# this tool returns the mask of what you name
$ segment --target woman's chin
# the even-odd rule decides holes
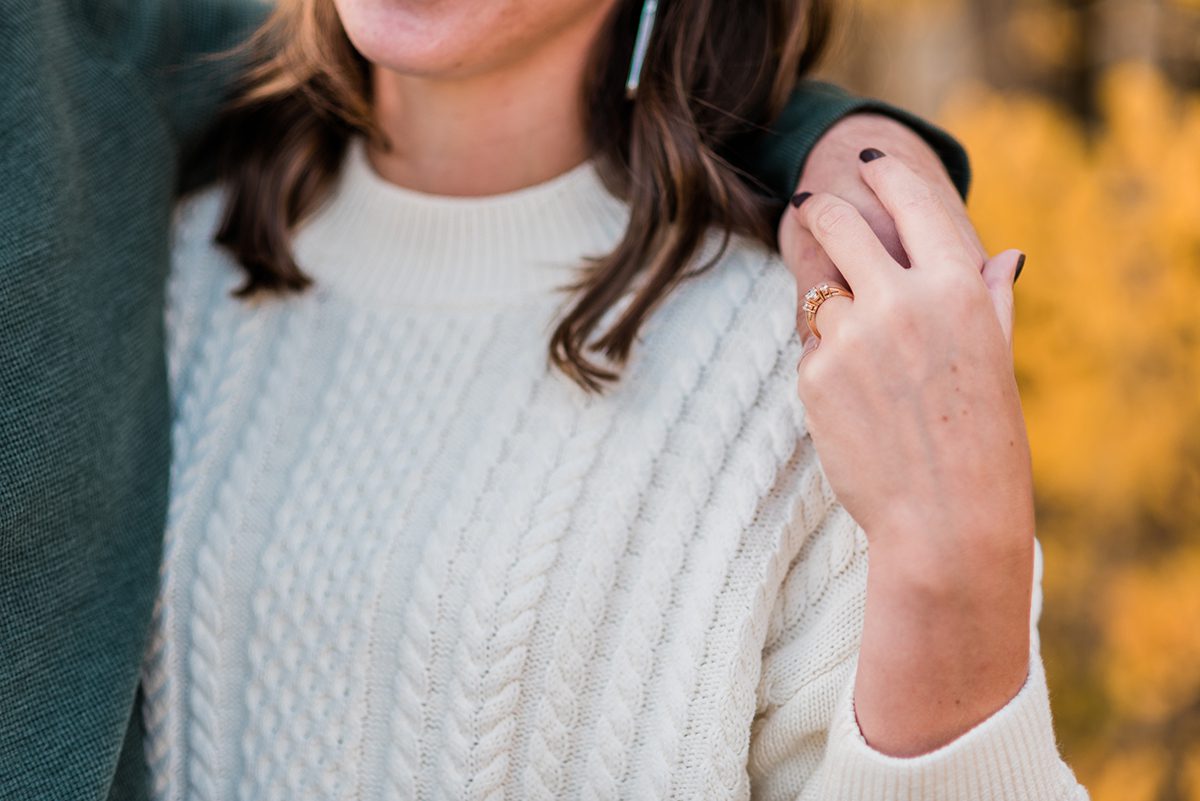
[[[383,0],[339,0],[338,4],[343,26],[349,39],[357,51],[371,63],[400,73],[432,77],[453,72],[456,67],[471,59],[472,41],[468,31],[461,25],[455,25],[448,12],[424,12],[408,9],[405,4],[393,3]]]
[[[598,26],[597,21],[612,5],[612,0],[517,0],[501,3],[482,0],[335,0],[334,4],[347,35],[358,52],[372,64],[400,74],[426,78],[457,78],[471,76],[520,59],[540,46],[561,37],[564,30],[583,27],[590,37]]]

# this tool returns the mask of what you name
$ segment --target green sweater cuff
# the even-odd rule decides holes
[[[797,88],[786,107],[771,129],[747,155],[746,168],[765,184],[773,196],[785,200],[794,193],[808,156],[819,139],[835,124],[850,114],[871,113],[887,116],[909,127],[922,137],[941,159],[951,179],[965,201],[968,193],[971,177],[969,159],[963,147],[945,131],[908,112],[875,99],[856,97],[831,84],[815,81],[804,81]]]

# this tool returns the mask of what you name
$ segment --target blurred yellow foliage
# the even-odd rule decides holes
[[[1107,595],[1108,636],[1103,655],[1108,693],[1115,713],[1138,722],[1161,722],[1173,710],[1200,697],[1200,636],[1196,633],[1200,622],[1200,548],[1172,556],[1165,564],[1133,568],[1116,578]]]
[[[966,87],[951,100],[942,120],[971,150],[976,176],[970,209],[991,251],[1020,246],[1030,257],[1017,289],[1016,362],[1032,444],[1039,509],[1039,535],[1046,548],[1044,647],[1063,747],[1098,801],[1200,799],[1200,95],[1175,91],[1150,67],[1125,65],[1108,72],[1099,92],[1101,120],[1090,128],[1050,101],[1031,94],[1003,94],[981,87]]]
[[[1162,783],[1164,770],[1161,760],[1152,749],[1144,749],[1135,752],[1116,755],[1106,763],[1089,785],[1092,801],[1155,801]]]
[[[1188,756],[1185,763],[1183,781],[1184,797],[1191,799],[1200,798],[1200,747],[1196,747]]]
[[[1017,367],[1023,380],[1040,490],[1048,500],[1095,505],[1110,513],[1145,505],[1166,517],[1175,515],[1183,456],[1200,448],[1200,145],[1200,98],[1175,98],[1154,72],[1137,66],[1115,69],[1104,84],[1103,99],[1107,125],[1093,141],[1071,118],[1043,99],[998,96],[972,89],[952,102],[946,121],[975,154],[976,180],[972,210],[986,243],[995,247],[1022,246],[1030,260],[1018,289]]]

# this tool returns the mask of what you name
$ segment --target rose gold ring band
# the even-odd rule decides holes
[[[816,338],[820,340],[821,336],[816,324],[816,315],[819,308],[829,297],[842,296],[852,300],[854,295],[848,288],[835,284],[824,282],[808,290],[804,297],[803,310],[806,316],[807,323],[810,330]]]

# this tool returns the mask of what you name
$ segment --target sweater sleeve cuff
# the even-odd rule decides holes
[[[959,801],[967,797],[979,801],[1046,801],[1085,800],[1088,796],[1059,755],[1053,731],[1044,668],[1035,650],[1031,655],[1026,684],[1010,702],[974,728],[935,751],[912,758],[890,757],[875,750],[866,742],[857,723],[853,707],[853,681],[840,700],[829,732],[823,785],[837,792],[828,796],[859,801]]]
[[[796,91],[760,147],[751,159],[753,172],[763,180],[773,194],[786,200],[794,193],[806,162],[814,146],[837,122],[854,113],[873,113],[889,117],[908,127],[921,136],[940,158],[957,190],[965,201],[971,181],[970,163],[966,151],[956,139],[943,130],[915,115],[879,100],[854,96],[831,84],[817,81],[804,81]]]

